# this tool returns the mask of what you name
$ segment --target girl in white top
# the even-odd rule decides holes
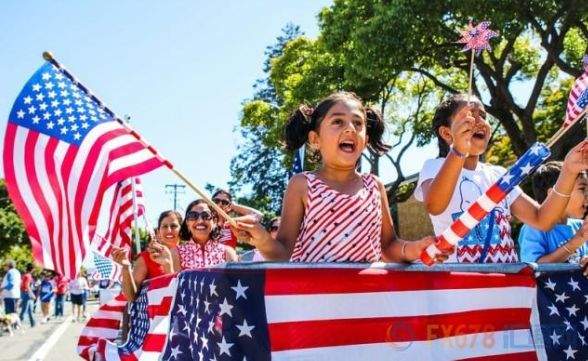
[[[414,198],[423,202],[430,216],[436,235],[440,234],[505,172],[504,168],[481,162],[480,157],[486,152],[491,134],[491,130],[484,107],[476,97],[469,98],[467,94],[457,94],[444,101],[438,106],[433,121],[433,129],[438,138],[439,158],[428,160],[421,171]],[[523,222],[541,230],[549,230],[562,218],[577,177],[583,170],[588,169],[588,141],[583,141],[571,150],[566,157],[558,180],[551,193],[541,205],[523,192],[517,187],[468,234],[458,245],[449,261],[466,262],[517,262],[518,258],[510,232],[510,224],[511,214]]]

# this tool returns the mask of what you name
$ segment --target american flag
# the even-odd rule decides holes
[[[185,271],[177,275],[154,279],[145,284],[132,306],[130,339],[123,347],[107,341],[98,342],[96,349],[105,360],[357,360],[537,360],[531,336],[530,316],[536,289],[532,273],[527,269],[512,273],[472,273],[443,271],[423,272],[378,268],[304,265],[300,266],[246,267],[237,265],[225,268]]]
[[[92,279],[97,280],[102,280],[106,279],[111,280],[119,280],[121,276],[122,272],[122,267],[109,258],[103,256],[99,253],[95,252],[92,252],[94,266],[96,271],[91,277]]]
[[[166,163],[153,149],[145,144],[135,132],[128,129],[84,87],[65,70],[48,61],[36,71],[26,84],[16,100],[10,113],[5,137],[3,161],[7,187],[11,198],[25,225],[36,261],[45,268],[54,270],[70,278],[74,278],[87,252],[94,235],[105,191],[119,181],[148,172]]]
[[[91,318],[82,330],[78,342],[78,354],[87,360],[92,360],[99,341],[103,342],[110,341],[114,342],[119,336],[121,323],[123,317],[123,313],[127,304],[125,296],[121,293],[113,299],[103,305],[93,314]]]
[[[135,216],[133,212],[133,185],[131,179],[127,179],[118,183],[114,190],[114,194],[108,215],[110,215],[109,226],[105,236],[95,235],[94,246],[97,251],[106,257],[110,256],[113,246],[130,250],[133,242],[132,235],[132,227]],[[135,197],[137,217],[141,217],[145,212],[144,198],[140,180],[137,176],[135,179]]]
[[[289,172],[288,177],[290,178],[295,175],[302,172],[303,170],[303,161],[305,152],[305,148],[303,145],[302,147],[295,151],[291,170]]]
[[[511,166],[505,174],[501,177],[461,215],[456,219],[452,225],[437,237],[436,243],[428,247],[421,255],[421,260],[428,265],[433,265],[435,256],[442,250],[450,250],[462,239],[491,211],[518,185],[540,165],[549,157],[551,153],[548,147],[542,143],[536,143],[519,158],[516,163]]]
[[[544,272],[537,278],[537,307],[538,319],[536,323],[541,327],[534,327],[535,339],[543,341],[536,344],[541,360],[588,360],[588,281],[580,270],[569,272]]]
[[[582,112],[588,104],[588,56],[584,56],[584,73],[578,78],[575,81],[570,92],[567,105],[565,118],[563,126],[565,127],[570,125]]]

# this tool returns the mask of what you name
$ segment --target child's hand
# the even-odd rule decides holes
[[[471,141],[476,120],[472,115],[471,110],[469,106],[463,106],[455,116],[451,124],[451,130],[453,141],[452,145],[455,150],[463,154],[469,154],[471,147]]]
[[[257,220],[257,217],[252,216],[248,215],[248,216],[239,217],[234,219],[237,223],[237,227],[233,228],[240,238],[248,239],[248,243],[254,246],[258,247],[259,244],[263,243],[269,239],[271,239],[271,235],[267,231]]]
[[[120,265],[124,267],[130,267],[131,265],[128,254],[128,251],[125,249],[113,246],[113,250],[111,254],[113,260]]]
[[[584,140],[577,145],[569,151],[565,158],[563,163],[562,170],[569,172],[572,174],[577,175],[583,171],[588,169],[588,140]]]
[[[428,236],[416,241],[412,242],[416,247],[417,255],[415,259],[417,259],[424,250],[430,245],[435,243],[436,238],[432,236]],[[446,252],[443,252],[435,257],[435,263],[441,263],[445,262],[452,253],[453,253],[454,249],[452,249]]]

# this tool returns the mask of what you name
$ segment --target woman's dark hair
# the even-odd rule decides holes
[[[27,271],[25,272],[30,272],[34,269],[34,265],[32,263],[28,263],[26,266],[25,270]]]
[[[232,201],[232,196],[227,190],[223,189],[217,189],[213,194],[212,198],[215,198],[217,195],[222,194],[226,195],[231,203]]]
[[[191,240],[191,233],[187,226],[186,217],[188,212],[195,206],[199,204],[206,204],[208,207],[208,203],[203,199],[198,199],[193,201],[188,205],[186,209],[185,216],[181,224],[179,235],[181,240],[187,241]],[[209,206],[210,209],[213,216],[213,220],[214,224],[210,234],[210,238],[214,240],[218,239],[220,235],[220,230],[217,224],[218,220],[218,216],[216,212]]]
[[[314,108],[306,105],[302,105],[295,111],[291,115],[286,124],[284,135],[287,150],[294,151],[298,149],[307,142],[310,131],[316,131],[319,129],[321,122],[331,108],[340,101],[352,100],[356,101],[361,105],[365,115],[366,121],[366,131],[368,138],[368,146],[375,152],[379,154],[387,153],[391,147],[383,142],[382,137],[385,130],[385,124],[380,112],[374,109],[364,106],[360,98],[351,92],[340,91],[332,94],[325,98]]]
[[[171,216],[175,216],[179,223],[182,224],[183,220],[182,215],[177,211],[172,210],[168,210],[161,213],[158,219],[157,230],[161,228],[162,221],[167,217]]]
[[[480,100],[476,97],[472,95],[470,99],[469,94],[459,93],[458,94],[454,94],[442,101],[437,107],[432,122],[433,132],[437,137],[439,152],[439,157],[446,157],[449,151],[449,146],[441,136],[439,132],[440,127],[444,126],[449,127],[450,125],[450,119],[459,108],[471,101],[481,104]]]
[[[562,167],[562,162],[558,161],[549,161],[539,167],[533,175],[532,180],[532,186],[534,195],[537,202],[542,203],[547,197],[547,190],[554,187],[560,174]]]

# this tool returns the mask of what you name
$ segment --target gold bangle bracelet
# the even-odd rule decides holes
[[[404,241],[401,249],[401,256],[404,258],[406,258],[406,247],[408,243],[407,241]]]
[[[570,198],[571,194],[564,194],[560,192],[556,189],[555,184],[552,188],[552,191],[557,195],[564,198]]]
[[[575,252],[571,250],[567,247],[567,245],[565,244],[561,246],[570,254],[572,254]]]

